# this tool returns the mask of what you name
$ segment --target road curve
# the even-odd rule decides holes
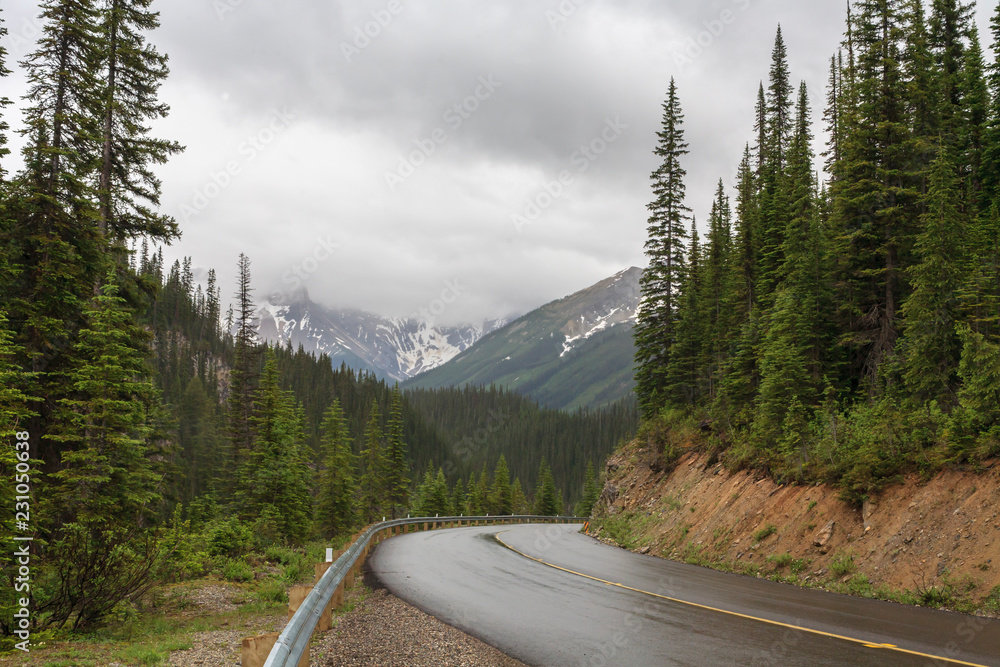
[[[848,665],[860,667],[978,665],[1000,667],[1000,621],[826,593],[635,554],[603,544],[578,532],[580,525],[517,525],[450,529],[401,535],[379,544],[367,563],[371,571],[394,595],[529,664],[548,667],[761,665]]]

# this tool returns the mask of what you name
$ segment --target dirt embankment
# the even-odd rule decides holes
[[[658,471],[653,456],[633,443],[608,459],[606,487],[595,513],[610,518],[598,536],[614,537],[625,546],[647,553],[805,584],[883,597],[891,590],[895,599],[993,612],[1000,611],[1000,481],[1000,461],[989,461],[983,474],[945,470],[927,482],[912,476],[858,509],[838,499],[838,489],[823,486],[786,486],[746,470],[731,475],[721,464],[710,465],[707,454],[686,453],[671,472]]]

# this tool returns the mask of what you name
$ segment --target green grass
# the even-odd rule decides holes
[[[988,596],[984,599],[983,604],[984,609],[994,613],[1000,613],[1000,585],[993,588]]]
[[[830,573],[835,577],[840,578],[853,573],[858,569],[852,554],[838,552],[831,560],[829,567]]]
[[[755,543],[759,543],[777,532],[777,527],[773,524],[768,524],[763,528],[756,532],[755,532],[753,536]]]
[[[766,560],[773,565],[775,569],[782,569],[790,566],[794,560],[791,554],[787,552],[780,554],[769,555]]]
[[[314,563],[322,561],[327,543],[318,541],[299,548],[269,547],[262,553],[252,553],[237,559],[221,556],[214,559],[215,573],[199,579],[173,584],[163,584],[154,588],[140,606],[129,604],[120,605],[104,625],[84,633],[49,630],[33,633],[31,664],[46,667],[101,667],[116,662],[132,665],[166,665],[171,652],[191,648],[193,633],[222,630],[244,630],[248,635],[256,634],[260,619],[272,617],[282,618],[287,610],[287,588],[293,585],[313,583]],[[232,598],[238,609],[230,611],[199,611],[192,601],[199,588],[219,585],[227,581],[234,592]],[[337,614],[349,612],[364,598],[365,591],[349,593],[346,606]],[[258,579],[254,575],[269,569],[274,572]]]

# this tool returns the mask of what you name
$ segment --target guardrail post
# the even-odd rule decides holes
[[[344,598],[345,582],[342,580],[331,597],[330,609],[341,609],[344,605]]]
[[[241,665],[244,667],[262,667],[265,663],[268,656],[280,633],[274,632],[242,639],[241,656]]]
[[[290,619],[298,609],[308,595],[312,588],[311,586],[294,586],[288,590],[288,618]]]
[[[314,582],[314,586],[317,584],[322,576],[326,571],[333,564],[332,560],[331,562],[320,562],[315,564],[314,569],[315,573]]]

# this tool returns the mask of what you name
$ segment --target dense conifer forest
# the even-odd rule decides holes
[[[774,43],[771,66],[755,101],[746,99],[746,112],[754,114],[756,132],[744,151],[733,198],[721,180],[702,234],[685,201],[685,180],[690,148],[684,138],[682,96],[672,80],[664,103],[646,245],[650,265],[643,278],[643,308],[636,331],[638,400],[649,428],[666,428],[687,421],[709,429],[708,446],[734,466],[758,466],[787,481],[837,481],[851,500],[861,501],[906,470],[932,472],[945,465],[974,464],[1000,452],[1000,63],[1000,6],[991,24],[995,54],[987,64],[970,4],[954,0],[861,0],[850,5],[842,48],[831,57],[825,101],[794,80],[780,26]],[[817,172],[813,119],[819,115],[826,129],[822,174]]]
[[[242,254],[236,267],[239,288],[226,312],[214,269],[203,283],[195,280],[190,257],[165,267],[162,248],[181,235],[175,220],[158,211],[161,187],[154,168],[184,148],[150,134],[149,125],[169,112],[157,94],[168,73],[165,56],[146,40],[159,21],[148,0],[45,0],[41,4],[43,31],[33,51],[19,63],[29,83],[22,126],[23,168],[9,173],[8,118],[0,115],[0,409],[0,499],[3,535],[24,537],[34,566],[29,590],[15,587],[12,549],[1,555],[5,580],[0,591],[0,644],[13,643],[13,613],[22,597],[28,598],[33,630],[90,630],[155,585],[221,571],[227,578],[245,576],[248,555],[307,543],[349,533],[367,522],[408,513],[510,513],[587,511],[598,493],[595,471],[618,440],[633,432],[638,419],[634,403],[570,415],[542,408],[519,396],[496,388],[404,394],[397,387],[292,347],[270,346],[257,338],[250,259]],[[0,46],[0,78],[9,74],[6,52]]]

